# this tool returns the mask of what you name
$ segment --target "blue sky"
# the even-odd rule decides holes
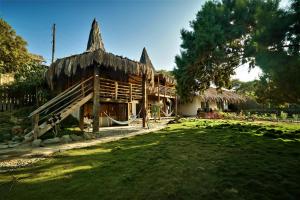
[[[10,24],[16,31],[20,35],[28,42],[29,51],[43,56],[49,64],[51,57],[51,25],[56,22],[56,53],[55,57],[59,58],[84,52],[86,48],[90,28],[93,18],[97,19],[100,25],[102,36],[106,50],[115,54],[124,56],[134,60],[139,60],[143,47],[146,47],[149,55],[156,69],[161,69],[172,70],[175,65],[174,60],[175,55],[180,53],[180,29],[189,27],[189,21],[193,20],[197,12],[201,7],[205,0],[85,0],[51,0],[0,0],[0,16]],[[253,70],[248,74],[247,65],[238,69],[235,77],[245,81],[255,78],[260,73],[258,69]]]

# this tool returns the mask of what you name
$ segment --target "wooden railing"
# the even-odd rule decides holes
[[[176,89],[173,87],[169,87],[161,85],[160,84],[159,89],[160,96],[162,96],[175,97],[176,95]],[[150,88],[149,94],[154,95],[158,95],[158,85],[155,85],[155,87]]]
[[[30,113],[29,117],[30,117],[34,116],[39,115],[38,124],[40,124],[48,119],[57,113],[61,112],[64,109],[92,92],[93,92],[93,77],[91,77],[77,84],[72,86],[55,97],[37,109],[31,113]]]
[[[138,100],[142,99],[142,86],[137,84],[133,84],[125,82],[115,81],[107,79],[101,78],[100,79],[100,98],[105,98],[115,100],[123,100],[127,101]]]

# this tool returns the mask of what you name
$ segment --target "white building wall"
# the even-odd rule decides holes
[[[180,115],[187,116],[196,116],[198,108],[201,108],[201,98],[196,96],[197,97],[194,97],[193,101],[188,103],[183,104],[179,104],[178,107],[178,111]],[[210,101],[209,104],[209,108],[213,110],[218,110],[217,102],[215,101]]]
[[[194,97],[193,101],[188,103],[183,104],[179,104],[178,106],[178,110],[179,114],[183,115],[184,116],[196,116],[197,114],[197,109],[200,108],[201,108],[201,101],[199,97]]]

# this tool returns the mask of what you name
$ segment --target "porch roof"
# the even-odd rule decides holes
[[[236,93],[232,91],[226,90],[219,91],[215,88],[210,87],[210,88],[204,91],[203,94],[199,94],[198,92],[197,96],[198,96],[205,101],[224,101],[224,100],[230,103],[236,103],[245,102],[246,100],[247,99],[243,96]]]

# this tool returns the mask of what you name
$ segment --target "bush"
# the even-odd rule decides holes
[[[271,120],[276,120],[277,119],[277,115],[274,113],[272,113],[271,116]]]
[[[292,117],[294,121],[297,121],[299,117],[299,115],[297,114],[293,114]]]
[[[282,111],[281,110],[280,117],[280,118],[284,120],[287,119],[288,114]]]

